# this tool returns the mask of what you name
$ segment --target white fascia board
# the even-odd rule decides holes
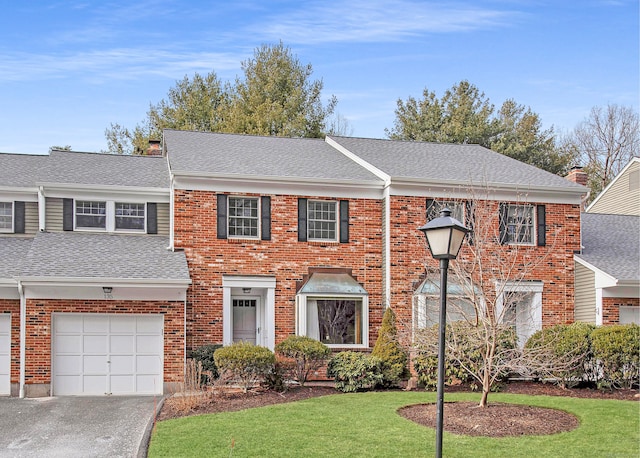
[[[227,288],[240,287],[263,288],[276,288],[276,278],[271,276],[255,276],[233,275],[223,275],[222,280],[223,287]]]
[[[482,184],[466,183],[450,180],[441,180],[437,182],[411,180],[391,177],[391,195],[399,196],[459,198],[487,200],[554,203],[563,204],[575,204],[579,205],[584,194],[574,189],[546,187],[520,187],[501,184]]]
[[[20,299],[18,284],[17,280],[9,279],[0,279],[0,299]]]
[[[640,162],[640,157],[633,157],[632,159],[618,174],[596,197],[589,205],[585,210],[585,212],[589,213],[591,208],[596,205],[600,198],[608,192],[608,191],[632,165],[636,162]]]
[[[70,198],[78,198],[79,196],[89,199],[125,199],[132,202],[137,201],[145,201],[150,198],[159,202],[169,202],[170,196],[170,188],[151,188],[147,187],[92,185],[70,184],[40,183],[38,184],[44,188],[44,193],[46,197]]]
[[[175,189],[185,189],[218,192],[266,194],[279,195],[287,195],[364,198],[382,199],[384,185],[383,181],[329,180],[294,178],[272,178],[249,176],[213,176],[209,175],[197,176],[190,174],[181,175],[174,172],[174,179]]]
[[[192,283],[191,279],[134,279],[112,278],[93,278],[51,277],[16,277],[16,280],[27,286],[62,286],[67,287],[75,285],[90,286],[98,286],[100,287],[107,286],[115,288],[125,286],[129,287],[148,288],[166,287],[171,288],[186,288]]]
[[[38,202],[38,188],[18,188],[0,187],[0,201],[17,201]]]
[[[574,260],[585,267],[594,272],[595,276],[595,288],[605,288],[614,287],[618,285],[618,280],[614,277],[579,257],[579,255],[574,255]]]

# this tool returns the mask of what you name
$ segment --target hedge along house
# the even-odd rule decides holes
[[[0,392],[23,396],[128,394],[162,394],[167,387],[182,381],[185,356],[184,340],[186,291],[190,281],[184,253],[169,251],[169,179],[165,157],[132,157],[52,151],[49,156],[0,155],[0,170],[3,186],[0,191],[0,202],[5,210],[0,245],[4,261],[14,262],[2,272],[0,309],[0,374],[7,374],[3,355],[9,355],[10,368]],[[10,322],[9,341],[2,327],[6,320]]]

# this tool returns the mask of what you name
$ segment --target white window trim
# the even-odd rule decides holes
[[[257,240],[261,240],[261,222],[261,201],[260,197],[254,196],[232,195],[227,196],[227,215],[226,219],[227,229],[227,237],[230,239],[238,239]],[[230,201],[232,198],[245,199],[251,199],[257,201],[257,236],[231,235],[230,226],[229,224],[232,217],[230,214]]]
[[[310,199],[307,202],[307,240],[311,242],[336,242],[340,240],[340,206],[338,201],[334,200]],[[310,227],[309,229],[311,219],[309,216],[309,205],[312,203],[318,203],[316,202],[325,203],[332,203],[334,206],[334,211],[335,217],[333,221],[335,225],[335,238],[314,238],[310,236]],[[314,219],[315,222],[319,220]]]
[[[440,296],[429,294],[421,294],[414,294],[412,303],[413,311],[413,318],[412,323],[414,332],[421,329],[428,327],[427,320],[428,315],[427,306],[427,298],[432,298],[436,299],[438,312],[439,317]],[[460,295],[455,295],[447,294],[447,313],[448,315],[452,307],[449,298],[463,298],[470,299],[470,296]],[[479,315],[485,312],[486,306],[485,297],[480,295],[478,298],[479,301],[478,310]]]
[[[534,332],[542,329],[542,295],[544,287],[543,282],[535,281],[530,281],[514,282],[509,281],[502,283],[496,282],[496,292],[497,296],[496,303],[496,309],[497,315],[502,321],[505,311],[504,297],[505,293],[521,292],[534,294],[531,304],[531,317],[533,322],[531,328],[534,329]],[[525,341],[519,344],[524,345]]]
[[[104,232],[111,233],[115,232],[120,233],[134,233],[139,234],[146,233],[148,212],[146,203],[138,202],[132,202],[124,200],[110,200],[88,199],[79,198],[73,200],[73,215],[74,231],[83,232]],[[116,216],[115,207],[116,203],[133,204],[143,204],[145,209],[144,212],[144,229],[140,230],[130,229],[116,229],[115,224]],[[78,227],[76,219],[77,214],[76,209],[76,202],[80,201],[105,203],[105,228],[89,227]]]
[[[11,204],[11,227],[9,228],[0,228],[0,233],[13,233],[15,229],[15,201],[0,201],[0,203],[6,203]]]
[[[509,234],[508,227],[509,210],[514,207],[526,207],[531,209],[532,217],[531,240],[530,242],[526,242],[508,241],[507,244],[517,246],[537,246],[537,216],[536,205],[532,204],[520,203],[515,204],[511,203],[507,203],[507,220],[505,224],[507,228],[507,239]]]
[[[325,344],[330,348],[369,348],[369,299],[368,295],[352,295],[312,294],[298,294],[296,297],[296,335],[303,336],[307,336],[307,301],[310,299],[343,299],[360,300],[362,303],[362,344]]]

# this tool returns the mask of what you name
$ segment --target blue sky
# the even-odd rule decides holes
[[[214,70],[222,80],[232,80],[241,73],[240,63],[253,55],[254,48],[282,40],[304,64],[313,64],[313,78],[324,80],[325,101],[333,93],[339,100],[337,111],[352,124],[353,136],[385,138],[384,128],[392,128],[397,98],[420,97],[426,87],[441,97],[445,90],[465,78],[475,85],[498,107],[510,97],[539,114],[545,126],[567,133],[588,115],[591,108],[612,103],[639,108],[639,61],[638,0],[542,0],[448,1],[384,0],[254,1],[90,0],[30,1],[0,0],[0,152],[46,153],[51,145],[70,145],[77,151],[96,151],[106,148],[104,131],[112,121],[130,127],[143,120],[150,103],[158,103],[177,80],[196,72],[204,74]]]

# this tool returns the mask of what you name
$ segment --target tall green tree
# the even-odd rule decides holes
[[[243,133],[250,134],[295,137],[322,137],[324,133],[336,129],[332,119],[337,101],[333,95],[326,105],[322,103],[321,96],[323,85],[322,80],[312,80],[312,66],[302,64],[281,41],[278,45],[264,45],[256,49],[252,58],[242,62],[243,78],[237,77],[234,84],[222,82],[213,71],[204,76],[197,73],[191,78],[186,76],[168,91],[167,97],[156,104],[151,104],[145,119],[131,129],[113,122],[105,132],[109,152],[120,154],[144,154],[148,146],[149,139],[160,138],[162,130],[167,128],[211,132]],[[343,129],[349,128],[344,123],[339,126]]]
[[[425,88],[422,101],[409,96],[406,101],[398,100],[393,128],[384,130],[390,139],[455,143],[460,144],[478,144],[519,160],[560,175],[565,174],[573,164],[574,157],[569,150],[556,148],[553,128],[544,130],[539,116],[529,108],[518,104],[512,99],[506,100],[497,112],[483,92],[467,81],[463,80],[446,91],[440,100],[435,93]]]

